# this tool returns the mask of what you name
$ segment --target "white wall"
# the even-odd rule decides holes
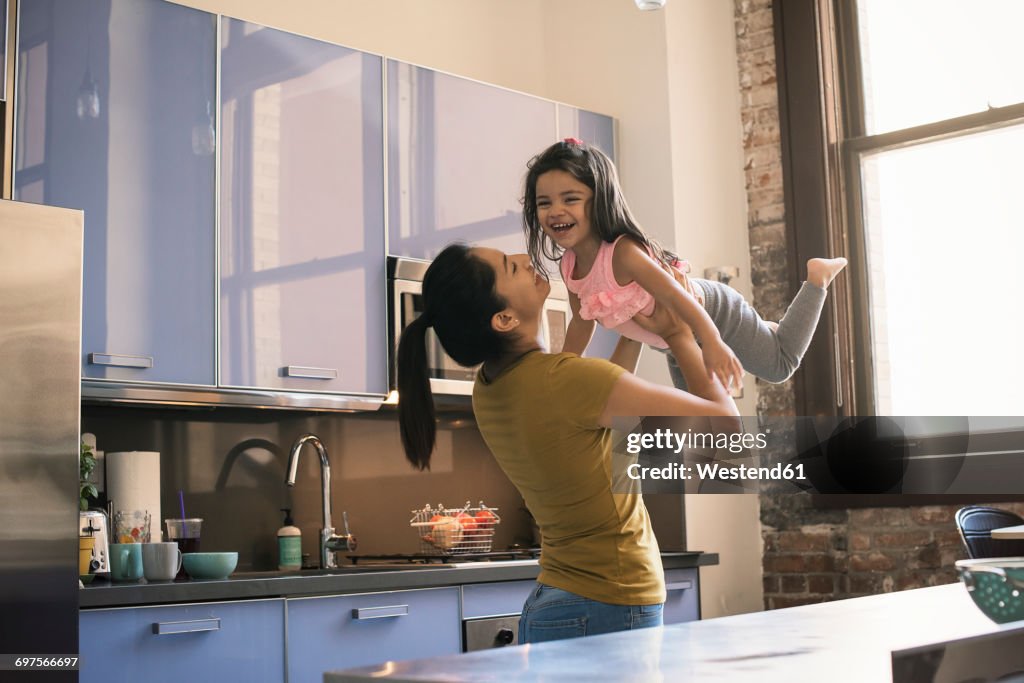
[[[668,88],[672,138],[673,180],[677,250],[691,262],[694,274],[701,274],[707,266],[734,265],[740,268],[740,277],[729,283],[751,299],[747,212],[740,115],[740,98],[733,10],[735,3],[722,0],[669,0],[664,11],[668,41]],[[763,608],[762,553],[759,500],[757,495],[690,495],[686,502],[687,546],[720,553],[721,565],[702,571],[702,607],[705,617],[756,611]],[[745,379],[744,398],[737,402],[742,415],[756,415],[756,389],[752,376]]]
[[[376,2],[341,0],[178,0],[179,4],[217,12],[572,104],[613,116],[618,120],[619,168],[626,196],[639,221],[649,232],[690,260],[697,275],[708,265],[738,265],[742,276],[731,284],[749,294],[749,265],[733,12],[731,0],[670,0],[664,11],[639,12],[631,0],[395,0]],[[756,496],[702,496],[687,499],[688,546],[721,554],[722,565],[704,570],[703,610],[706,617],[761,609],[761,539]],[[670,382],[661,354],[647,353],[641,363],[640,374],[657,382]],[[739,407],[744,415],[755,414],[756,394],[750,379]],[[524,150],[525,161],[535,150]]]

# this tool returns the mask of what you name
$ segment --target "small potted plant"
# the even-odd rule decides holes
[[[90,499],[95,499],[98,495],[98,491],[95,485],[89,480],[96,465],[96,459],[92,448],[83,441],[80,446],[80,497],[79,506],[81,511],[87,511]]]

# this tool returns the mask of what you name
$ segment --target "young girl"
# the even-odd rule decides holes
[[[740,294],[723,283],[686,277],[676,256],[661,247],[641,230],[626,204],[613,163],[601,151],[571,137],[550,147],[529,162],[524,194],[524,223],[530,257],[542,271],[544,259],[559,260],[561,273],[569,292],[573,314],[562,350],[582,354],[593,335],[595,320],[605,327],[659,349],[666,349],[664,340],[638,326],[632,319],[638,312],[649,316],[656,305],[669,306],[689,326],[699,341],[709,381],[717,377],[727,388],[732,380],[738,387],[744,367],[755,375],[770,382],[783,382],[794,373],[807,349],[822,310],[828,285],[847,263],[846,258],[808,260],[807,279],[779,323],[765,322]],[[669,365],[675,387],[687,388],[675,358],[669,355]]]

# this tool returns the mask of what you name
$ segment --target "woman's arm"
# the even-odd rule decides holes
[[[717,377],[726,388],[732,379],[738,386],[742,379],[742,367],[732,350],[722,341],[720,333],[703,307],[637,243],[629,239],[618,241],[613,256],[613,267],[616,280],[620,285],[635,281],[654,297],[657,306],[669,307],[685,324],[689,326],[701,341],[700,351],[709,378]]]
[[[689,387],[700,387],[698,394],[692,394],[643,380],[629,373],[623,373],[615,383],[598,423],[603,426],[611,426],[613,418],[619,416],[723,416],[738,417],[739,413],[734,402],[720,383],[703,380],[704,369],[701,365],[699,355],[695,353],[696,342],[691,330],[681,321],[675,311],[667,307],[656,307],[651,317],[639,315],[634,318],[640,326],[664,338],[678,361]]]
[[[727,416],[738,417],[738,411],[732,399],[718,382],[705,383],[710,389],[705,396],[699,396],[642,379],[626,371],[620,375],[609,396],[599,422],[601,426],[610,427],[615,416]],[[693,368],[683,369],[688,382],[692,379]],[[684,343],[696,344],[690,333],[689,341]],[[678,350],[672,345],[674,353]],[[705,371],[701,366],[698,371]]]
[[[562,351],[582,355],[591,341],[596,325],[595,321],[582,319],[579,314],[580,304],[578,296],[570,291],[569,300],[572,316],[567,329]]]

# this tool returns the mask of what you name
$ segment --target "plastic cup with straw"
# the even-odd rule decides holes
[[[181,516],[179,519],[165,519],[168,533],[168,540],[177,542],[182,553],[199,552],[200,534],[202,519],[186,517],[182,490],[179,490],[179,508]],[[177,578],[182,578],[186,576],[183,568],[178,574]]]

